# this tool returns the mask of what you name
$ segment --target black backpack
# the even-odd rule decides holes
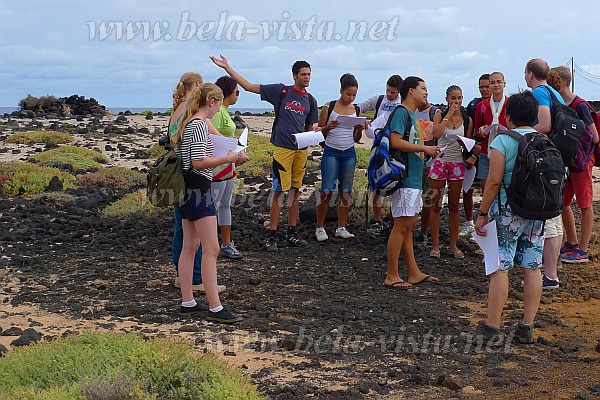
[[[556,217],[562,213],[563,205],[562,201],[565,184],[565,166],[560,153],[547,135],[536,132],[532,132],[522,135],[517,132],[510,130],[498,132],[498,134],[506,134],[518,141],[518,149],[510,184],[508,188],[503,183],[507,196],[508,203],[513,213],[526,219],[543,221]],[[498,194],[500,203],[500,194]]]
[[[579,143],[584,133],[585,125],[578,115],[575,110],[561,103],[556,97],[551,89],[544,85],[551,97],[552,101],[551,113],[552,123],[551,131],[547,134],[561,154],[566,167],[572,167],[578,150]]]

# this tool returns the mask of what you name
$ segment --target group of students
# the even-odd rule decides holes
[[[215,206],[229,203],[218,199],[222,193],[228,193],[227,186],[211,192],[212,169],[224,164],[231,166],[248,159],[244,153],[230,153],[224,157],[212,157],[212,144],[208,133],[216,128],[214,116],[221,112],[220,120],[229,123],[226,107],[234,103],[239,93],[237,85],[275,106],[275,117],[271,138],[274,145],[269,229],[266,251],[278,251],[277,232],[285,191],[287,195],[288,222],[285,239],[289,247],[308,245],[296,229],[299,205],[298,198],[306,167],[308,151],[297,147],[292,134],[309,130],[320,130],[325,137],[321,167],[322,177],[315,235],[318,242],[329,239],[323,223],[333,191],[339,192],[337,237],[347,239],[355,236],[346,229],[356,162],[355,142],[359,140],[368,124],[348,128],[337,125],[339,115],[360,115],[371,110],[387,119],[392,133],[390,147],[408,153],[408,174],[401,188],[390,195],[389,202],[393,224],[388,240],[388,265],[384,285],[392,290],[440,280],[419,270],[413,252],[413,233],[421,213],[421,231],[416,240],[425,241],[427,230],[431,231],[431,257],[441,258],[439,235],[442,199],[447,185],[450,235],[449,251],[455,258],[463,258],[464,254],[457,246],[460,224],[459,204],[462,193],[467,223],[462,227],[486,235],[485,226],[492,219],[497,221],[500,256],[499,270],[491,274],[487,320],[477,328],[489,340],[500,335],[500,316],[508,294],[508,271],[515,265],[522,267],[525,278],[525,301],[523,318],[516,326],[515,335],[523,344],[533,340],[533,322],[543,287],[558,287],[556,264],[561,253],[563,261],[586,262],[593,215],[591,205],[591,168],[571,174],[564,198],[565,210],[562,217],[568,238],[561,248],[562,232],[560,220],[544,222],[524,219],[512,213],[506,202],[505,186],[509,186],[518,148],[517,141],[490,128],[500,124],[523,135],[533,131],[549,133],[551,125],[550,89],[559,99],[571,102],[576,98],[568,89],[570,77],[560,68],[550,70],[544,60],[530,59],[525,69],[525,81],[532,90],[508,96],[504,95],[505,77],[498,71],[479,79],[480,97],[464,108],[462,90],[454,84],[446,90],[447,107],[441,111],[429,103],[426,82],[415,75],[404,78],[394,74],[387,82],[386,93],[355,105],[359,84],[352,74],[341,76],[339,99],[324,104],[319,116],[316,100],[308,91],[312,71],[307,61],[297,61],[292,67],[293,85],[250,83],[231,67],[225,57],[211,57],[212,61],[228,74],[219,80],[231,79],[229,88],[203,83],[199,75],[194,75],[191,87],[184,74],[180,83],[187,84],[186,90],[174,96],[174,112],[169,123],[173,143],[182,162],[188,188],[184,204],[175,207],[176,220],[180,220],[183,233],[183,250],[176,261],[177,245],[173,246],[173,261],[178,269],[178,281],[182,294],[182,313],[206,311],[207,307],[195,302],[192,289],[197,283],[197,250],[202,243],[201,267],[203,287],[208,299],[208,320],[237,323],[241,318],[223,309],[217,294],[224,289],[216,284],[216,260],[219,253],[235,259],[239,254],[229,236],[231,220],[218,215],[224,245],[219,249]],[[466,170],[476,166],[483,194],[478,217],[474,221],[472,191],[463,192],[462,183]],[[373,193],[374,224],[368,228],[376,235],[383,230],[381,198]],[[581,242],[577,237],[570,205],[574,194],[582,211]],[[455,136],[473,138],[477,143],[469,154]],[[588,111],[578,107],[581,117],[599,139]],[[407,268],[407,280],[400,278],[398,267],[400,253]],[[428,168],[425,163],[426,156],[434,159]],[[425,129],[420,121],[431,121]]]

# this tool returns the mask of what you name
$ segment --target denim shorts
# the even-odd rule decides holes
[[[489,156],[488,154],[480,154],[478,165],[477,176],[478,179],[487,179],[489,174],[490,161]]]
[[[210,191],[203,192],[198,189],[194,190],[187,190],[185,195],[183,204],[180,207],[181,215],[182,219],[186,219],[192,222],[207,216],[216,216],[216,208]]]
[[[354,147],[344,150],[338,150],[325,145],[321,161],[321,169],[322,179],[321,192],[332,192],[336,190],[336,181],[338,184],[338,191],[348,193],[352,191],[354,176],[356,165],[356,152]]]

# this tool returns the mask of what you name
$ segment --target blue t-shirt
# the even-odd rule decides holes
[[[490,145],[490,148],[496,149],[505,156],[505,166],[503,180],[503,185],[500,186],[500,196],[502,204],[506,204],[507,198],[504,186],[508,187],[510,184],[517,155],[519,142],[517,140],[506,134],[500,134],[500,131],[498,134]],[[536,131],[533,129],[514,129],[514,131],[522,135]]]
[[[293,134],[298,133],[305,132],[305,124],[311,125],[318,122],[318,108],[311,109],[308,93],[300,93],[292,86],[288,90],[283,99],[281,107],[279,111],[279,118],[277,126],[271,136],[271,142],[276,146],[291,149],[297,149]],[[285,84],[278,84],[260,85],[260,92],[261,100],[266,101],[277,107],[278,101]]]
[[[549,107],[552,112],[552,105],[553,103],[552,98],[548,91],[550,89],[557,98],[563,105],[564,101],[559,93],[549,85],[541,85],[537,87],[531,91],[536,99],[537,99],[540,106],[545,106]]]
[[[390,131],[403,135],[406,127],[407,119],[410,116],[412,124],[408,139],[409,142],[415,144],[422,144],[422,139],[421,135],[417,129],[417,120],[414,113],[403,107],[398,107],[393,116],[393,118],[390,122]],[[401,188],[412,188],[422,190],[422,178],[424,166],[424,160],[421,152],[410,152],[408,155],[408,174]]]

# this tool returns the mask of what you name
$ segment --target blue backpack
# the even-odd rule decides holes
[[[384,128],[375,130],[375,136],[370,155],[370,159],[367,172],[370,189],[382,196],[388,196],[401,187],[408,173],[408,154],[399,150],[390,149],[391,135],[390,124],[397,110],[405,107],[400,105],[396,107],[389,117]],[[409,114],[403,136],[403,140],[408,140],[409,134],[412,126],[413,125]]]

